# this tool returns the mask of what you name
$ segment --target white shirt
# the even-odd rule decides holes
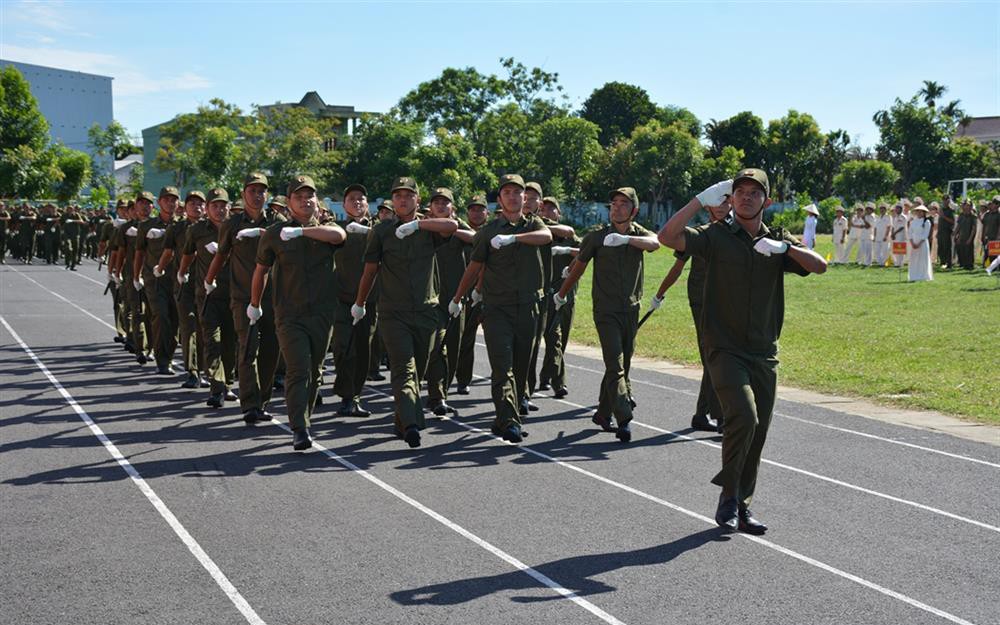
[[[844,232],[847,228],[848,224],[847,218],[843,216],[834,219],[832,228],[836,243],[839,242],[840,237],[842,236]]]
[[[804,241],[809,242],[815,242],[817,222],[816,216],[808,214],[805,221],[803,236]]]
[[[886,214],[876,218],[875,235],[876,241],[883,241],[891,233],[892,221],[891,215]]]

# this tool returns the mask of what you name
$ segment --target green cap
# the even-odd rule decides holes
[[[539,183],[535,182],[528,182],[525,186],[525,190],[534,190],[538,195],[541,198],[543,195],[542,189]]]
[[[522,189],[526,188],[523,178],[517,174],[506,174],[501,176],[499,181],[498,190],[509,184],[513,184],[520,187]]]
[[[307,175],[300,174],[295,176],[289,184],[287,190],[287,195],[291,195],[298,190],[304,188],[309,188],[316,191],[316,186],[312,178]]]
[[[767,175],[763,170],[755,168],[749,168],[739,171],[733,180],[733,188],[742,180],[753,180],[763,187],[766,196],[769,196],[770,191],[769,186],[769,181]]]
[[[207,201],[210,202],[222,200],[228,203],[230,201],[228,193],[225,188],[213,188],[208,192]]]
[[[279,206],[287,209],[287,197],[283,195],[277,195],[269,201],[268,206]]]
[[[165,186],[160,189],[158,197],[161,198],[171,195],[175,197],[180,198],[179,190],[173,186]]]
[[[345,188],[343,192],[343,196],[345,197],[352,191],[356,190],[361,191],[363,195],[367,196],[368,194],[367,190],[362,184],[356,183],[352,183]]]
[[[203,201],[207,201],[204,193],[198,190],[192,190],[187,193],[185,198],[185,202],[186,202],[193,197],[201,199]]]
[[[445,187],[439,187],[435,188],[430,198],[432,202],[436,197],[443,197],[447,199],[454,204],[455,202],[454,196],[451,190]]]
[[[147,191],[140,191],[136,196],[135,200],[143,199],[147,200],[155,203],[156,199],[151,192]]]
[[[378,208],[379,210],[384,209],[390,210],[390,211],[394,212],[394,208],[393,204],[391,200],[383,200]]]
[[[410,177],[398,177],[394,182],[390,191],[391,194],[397,190],[408,190],[418,195],[419,195],[419,189],[415,180]]]
[[[244,210],[244,206],[242,200],[238,199],[233,203],[231,210],[234,212],[241,212]]]
[[[542,204],[550,204],[554,206],[557,210],[561,210],[559,202],[556,198],[552,196],[542,198]]]
[[[637,208],[639,206],[639,202],[637,194],[634,188],[630,187],[623,187],[614,190],[609,193],[609,201],[613,200],[615,196],[620,194],[626,196],[633,204],[633,208]]]
[[[466,208],[473,206],[481,206],[485,208],[488,207],[488,204],[486,196],[482,194],[475,194],[470,200],[467,204]]]
[[[248,186],[252,184],[262,184],[266,187],[268,187],[268,180],[265,174],[258,172],[250,172],[245,178],[243,184],[244,189]]]

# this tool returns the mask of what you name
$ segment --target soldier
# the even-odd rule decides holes
[[[557,322],[547,322],[544,338],[545,349],[540,377],[539,391],[551,388],[556,399],[564,398],[568,394],[565,372],[564,351],[569,339],[575,307],[575,296],[578,285],[574,284],[568,293],[566,302],[557,312],[554,301],[546,297],[547,314],[548,320],[560,316]],[[551,246],[551,280],[546,286],[547,292],[556,293],[561,289],[571,264],[578,252],[581,240],[571,228],[572,236],[565,236],[566,232],[556,229],[552,225],[558,225],[561,217],[561,208],[557,199],[550,196],[542,199],[542,215],[553,234],[553,242]]]
[[[593,296],[593,315],[601,346],[605,372],[600,388],[598,405],[592,420],[605,431],[615,431],[610,422],[612,413],[617,423],[616,437],[625,444],[631,440],[632,409],[629,376],[631,359],[634,352],[642,290],[644,261],[643,252],[655,252],[660,245],[654,234],[633,221],[638,212],[639,200],[633,187],[623,187],[610,192],[610,224],[586,234],[567,278],[553,298],[556,310],[565,304],[568,293],[585,271],[589,262],[594,259]]]
[[[70,205],[66,210],[61,217],[61,223],[63,250],[65,269],[75,271],[79,261],[79,249],[80,233],[84,230],[87,223],[77,206]]]
[[[141,293],[141,289],[136,287],[140,277],[134,274],[134,263],[136,242],[139,224],[148,219],[154,199],[152,193],[143,190],[136,197],[133,205],[129,210],[129,220],[119,228],[119,238],[116,245],[117,253],[115,264],[115,270],[119,287],[126,287],[119,293],[123,296],[127,322],[126,326],[131,340],[126,343],[126,350],[130,345],[135,354],[137,363],[142,365],[149,361],[146,355],[147,341],[152,332],[147,330],[145,299]]]
[[[958,262],[962,269],[971,270],[974,266],[974,255],[973,251],[977,225],[977,217],[973,214],[971,203],[967,202],[963,202],[961,209],[961,213],[958,217],[954,235],[955,239],[955,250],[958,258]]]
[[[450,188],[439,187],[434,190],[431,197],[429,213],[431,218],[458,220],[458,229],[453,233],[433,234],[439,241],[435,252],[439,281],[438,312],[440,329],[435,343],[442,347],[433,349],[428,362],[426,374],[428,401],[428,406],[438,417],[458,412],[447,403],[448,390],[456,374],[461,342],[466,320],[465,305],[454,317],[448,314],[448,304],[457,288],[466,268],[468,255],[475,233],[469,225],[455,216],[454,197]]]
[[[845,210],[843,206],[838,205],[835,210],[835,216],[832,226],[832,236],[835,249],[833,257],[833,264],[846,264],[848,258],[846,244],[845,244],[847,232],[849,228],[849,223],[845,215]]]
[[[11,225],[11,214],[8,210],[6,203],[0,203],[0,265],[5,264],[5,260],[7,249],[7,245],[8,231]]]
[[[158,375],[175,375],[171,366],[172,358],[177,346],[177,313],[173,295],[174,275],[156,271],[164,249],[165,236],[174,219],[174,214],[180,196],[177,187],[167,186],[160,190],[157,201],[158,209],[157,215],[142,222],[138,227],[133,271],[135,288],[145,297],[151,319],[152,332],[150,336]]]
[[[42,217],[39,223],[42,223],[42,250],[47,265],[57,263],[59,254],[59,248],[61,241],[61,214],[55,204],[47,203],[43,207],[43,212]]]
[[[477,332],[481,321],[482,305],[482,295],[478,287],[472,290],[469,297],[469,306],[464,310],[465,322],[462,333],[458,360],[456,367],[456,395],[468,395],[470,392],[468,388],[472,380]],[[488,218],[488,208],[486,196],[482,194],[476,194],[466,206],[467,222],[473,232],[478,232],[485,224]],[[466,252],[466,265],[471,255],[471,246]]]
[[[823,273],[827,266],[821,257],[781,230],[771,231],[762,223],[762,213],[770,201],[768,176],[760,169],[743,169],[734,179],[717,183],[696,196],[667,222],[658,237],[668,247],[705,259],[707,266],[702,319],[705,346],[713,385],[722,407],[725,425],[722,449],[722,469],[711,481],[722,488],[714,520],[724,528],[762,535],[768,527],[754,518],[749,508],[755,489],[761,453],[771,419],[776,391],[777,348],[784,312],[783,273]],[[716,222],[694,229],[685,226],[703,206],[718,206],[731,195],[734,219],[730,222]]]
[[[330,343],[335,298],[334,263],[335,248],[344,242],[346,233],[334,223],[321,224],[317,218],[318,206],[315,183],[308,175],[297,175],[287,187],[289,221],[275,223],[266,229],[259,242],[250,300],[245,313],[252,323],[257,323],[263,316],[262,301],[267,281],[273,280],[274,321],[281,351],[285,357],[286,374],[284,384],[286,408],[293,433],[293,450],[304,450],[311,447],[310,420],[320,385],[322,364]]]
[[[387,379],[385,375],[381,373],[380,368],[383,364],[388,365],[384,341],[379,330],[378,318],[376,313],[373,324],[373,338],[371,348],[371,354],[369,362],[369,370],[367,378],[370,381],[383,381]],[[396,219],[391,199],[381,201],[376,214],[376,223]],[[368,300],[377,302],[378,297],[379,285],[376,280]]]
[[[939,206],[939,213],[937,221],[937,231],[936,235],[937,247],[937,257],[941,269],[951,268],[953,261],[953,249],[952,244],[956,219],[955,213],[950,196],[946,194],[943,200],[943,206]],[[924,204],[920,200],[917,204]],[[932,206],[936,203],[932,202]]]
[[[903,215],[903,206],[902,202],[898,202],[894,205],[893,214],[891,221],[891,231],[890,238],[893,243],[905,243],[907,240],[907,220],[905,215]],[[907,255],[893,253],[893,265],[901,268],[906,261]]]
[[[885,266],[889,255],[891,245],[890,240],[890,236],[892,228],[892,216],[886,213],[888,207],[885,202],[881,202],[878,207],[878,215],[875,221],[874,243],[875,247],[875,263],[881,266]]]
[[[120,198],[116,205],[115,217],[102,223],[98,253],[106,267],[106,271],[108,283],[104,293],[110,291],[112,296],[113,314],[116,329],[115,342],[125,344],[128,333],[125,323],[125,315],[123,299],[124,293],[119,291],[119,283],[112,269],[117,251],[116,241],[119,227],[127,221],[127,203]]]
[[[425,373],[439,323],[437,308],[438,300],[438,277],[435,251],[445,239],[433,235],[454,233],[459,224],[453,219],[418,219],[415,213],[419,203],[419,189],[415,180],[409,177],[400,177],[394,183],[391,192],[396,219],[379,223],[369,232],[365,255],[365,268],[351,314],[355,322],[360,322],[366,315],[366,303],[376,276],[381,280],[378,303],[379,323],[391,364],[390,378],[395,406],[395,431],[411,448],[421,446],[420,430],[425,426],[420,397],[420,384]],[[456,316],[462,307],[449,305],[449,314]]]
[[[491,392],[495,413],[492,432],[512,444],[523,441],[520,396],[526,384],[533,340],[538,317],[538,303],[544,288],[542,259],[538,248],[551,244],[552,234],[538,216],[522,214],[525,184],[521,175],[508,174],[501,177],[499,185],[499,215],[476,233],[470,262],[452,302],[456,307],[483,272],[483,325],[488,356],[491,368]]]
[[[355,325],[351,313],[351,307],[355,302],[364,268],[364,256],[368,233],[374,223],[369,214],[367,190],[362,184],[351,184],[343,192],[343,204],[347,219],[338,225],[345,230],[346,239],[335,253],[335,263],[334,276],[337,300],[334,319],[333,350],[337,374],[334,383],[334,393],[342,398],[337,412],[338,416],[368,417],[371,413],[361,405],[361,394],[368,376],[376,314],[375,307],[367,308],[375,302],[371,294],[366,301],[366,316]]]
[[[205,405],[214,408],[222,408],[225,401],[237,401],[237,396],[231,392],[230,387],[234,373],[236,354],[236,341],[233,317],[230,311],[229,282],[230,273],[227,265],[216,273],[214,283],[208,283],[206,279],[209,268],[219,248],[218,242],[220,229],[229,215],[229,193],[221,187],[208,191],[206,219],[201,220],[187,228],[178,275],[179,282],[188,279],[189,269],[194,262],[195,304],[197,308],[202,339],[205,348],[204,365],[210,385],[210,395]]]
[[[981,215],[982,229],[981,241],[984,261],[984,265],[989,264],[996,255],[991,255],[989,249],[989,242],[1000,239],[1000,195],[995,195],[990,202],[987,211]]]
[[[28,204],[24,204],[18,217],[19,235],[19,244],[22,264],[31,264],[35,253],[35,245],[36,241],[35,234],[36,222],[38,218],[37,214]]]

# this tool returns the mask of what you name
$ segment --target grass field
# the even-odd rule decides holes
[[[931,409],[985,423],[1000,424],[1000,279],[986,275],[984,271],[935,271],[934,282],[906,283],[905,269],[831,266],[825,274],[805,277],[786,275],[786,315],[780,343],[779,383],[810,390],[864,398],[905,407]],[[687,300],[686,272],[668,292],[663,305],[641,329],[637,343],[637,354],[695,365],[699,364],[694,328]],[[592,345],[598,345],[591,313],[590,270],[581,280],[572,341]],[[671,251],[663,249],[646,257],[643,313],[660,281],[674,261]],[[821,236],[816,250],[825,257],[833,249],[830,235]]]

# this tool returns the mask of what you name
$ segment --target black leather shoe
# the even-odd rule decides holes
[[[416,448],[421,446],[421,437],[417,426],[411,425],[406,428],[404,435],[404,439],[410,448]]]
[[[456,390],[456,394],[461,395],[469,395],[470,393],[468,386],[463,385],[459,385]]]
[[[194,373],[188,373],[185,382],[182,383],[181,387],[188,389],[197,389],[200,385],[200,381],[198,376]]]
[[[519,405],[519,416],[527,416],[529,413],[528,400],[522,400]]]
[[[630,425],[627,421],[626,423],[618,425],[617,429],[616,436],[620,441],[624,443],[630,443],[632,436]]]
[[[720,419],[717,419],[717,433],[719,434],[723,434],[724,432],[724,421],[722,418],[718,418]]]
[[[137,353],[139,354],[136,354],[136,361],[139,365],[143,365],[147,363],[149,359],[147,358],[145,354],[141,353]]]
[[[537,390],[541,391],[545,391],[550,390],[551,386],[548,382],[544,382],[540,383]]]
[[[246,425],[251,426],[257,423],[258,421],[263,420],[259,413],[258,409],[254,408],[243,413],[243,419]]]
[[[438,405],[433,408],[433,413],[438,416],[446,416],[451,413],[457,413],[457,410],[456,410],[445,402],[441,401]]]
[[[293,432],[293,449],[297,451],[305,450],[311,447],[313,442],[308,428],[302,428],[304,429],[297,430]]]
[[[176,372],[168,365],[164,366],[158,367],[156,372],[158,376],[159,375],[170,376],[175,375]]]
[[[214,408],[222,408],[224,401],[224,396],[221,392],[216,394],[212,394],[206,402],[206,406]]]
[[[359,400],[354,400],[352,403],[352,416],[361,417],[369,417],[372,413],[368,410],[363,407],[362,406]]]
[[[614,432],[615,430],[612,426],[609,417],[605,416],[595,413],[592,418],[592,422],[600,427],[603,431],[608,432]]]
[[[568,395],[568,390],[564,387],[554,391],[553,397],[557,399],[562,399]]]
[[[762,535],[767,531],[768,527],[754,518],[748,508],[740,507],[738,513],[738,529],[742,532],[755,535]]]
[[[368,375],[367,379],[370,381],[383,381],[387,379],[386,376],[379,372],[375,372]]]
[[[506,441],[516,444],[522,442],[523,438],[521,428],[516,425],[509,425],[502,433],[502,438]]]
[[[734,496],[726,497],[720,492],[719,500],[715,516],[716,523],[721,527],[730,531],[734,531],[738,529],[738,499]]]
[[[706,415],[693,415],[691,422],[691,427],[696,430],[710,432],[716,432],[718,428],[717,422]]]
[[[119,343],[120,344],[125,342],[125,338],[121,336],[117,335],[113,339],[115,343]]]
[[[343,399],[341,402],[336,414],[343,417],[349,416],[353,416],[352,403],[352,399]]]
[[[539,410],[539,407],[529,400],[526,400],[526,404],[529,411],[534,412]]]
[[[225,391],[225,400],[228,401],[236,401],[238,400],[238,396],[230,390]]]

